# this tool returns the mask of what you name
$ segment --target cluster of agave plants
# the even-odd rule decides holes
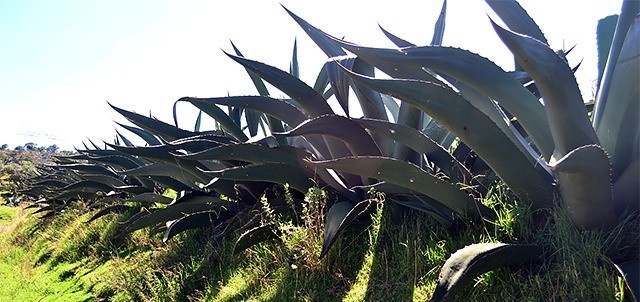
[[[492,23],[497,35],[514,55],[516,70],[507,72],[482,56],[457,48],[440,46],[445,28],[446,0],[437,21],[430,46],[417,46],[382,29],[385,35],[398,47],[388,49],[360,46],[329,35],[287,10],[289,14],[328,57],[312,87],[299,80],[296,47],[289,72],[243,57],[237,48],[226,55],[246,69],[259,95],[204,98],[183,97],[175,103],[173,124],[111,106],[133,125],[118,124],[147,143],[138,147],[118,131],[115,143],[77,150],[77,154],[57,158],[57,165],[46,167],[24,193],[30,195],[43,218],[56,215],[74,201],[85,200],[91,209],[100,208],[91,220],[113,213],[135,212],[126,223],[124,234],[148,227],[165,234],[165,241],[188,229],[210,227],[216,239],[242,233],[236,243],[236,253],[261,241],[277,238],[276,227],[260,219],[265,201],[273,211],[296,211],[310,187],[322,187],[327,193],[324,239],[320,257],[324,256],[343,230],[369,210],[371,188],[385,194],[387,202],[421,211],[448,227],[469,219],[495,219],[495,211],[479,202],[489,186],[498,178],[525,204],[543,219],[547,209],[564,207],[575,227],[586,230],[614,227],[626,213],[637,213],[640,193],[640,97],[639,93],[640,73],[640,1],[624,1],[620,15],[601,20],[598,27],[600,68],[595,106],[585,105],[564,50],[552,51],[539,27],[516,1],[485,1],[508,28]],[[445,301],[476,275],[499,266],[526,263],[540,256],[543,249],[539,245],[497,244],[473,244],[454,253],[444,265],[432,300]],[[178,126],[176,104],[189,103],[200,110],[193,132]],[[638,295],[638,259],[617,265],[634,295]],[[216,130],[200,131],[200,122],[203,113],[216,120]],[[363,117],[353,117],[349,112],[350,103],[358,102]],[[167,187],[181,193],[173,200],[160,194]],[[279,90],[285,97],[272,97],[265,82]],[[286,204],[285,191],[293,196],[295,207]],[[344,113],[336,113],[329,100],[338,103]]]

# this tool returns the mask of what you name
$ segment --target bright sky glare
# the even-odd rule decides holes
[[[116,127],[114,121],[126,121],[108,106],[107,101],[117,106],[143,114],[151,113],[161,120],[172,123],[172,102],[184,96],[207,97],[257,94],[242,67],[225,56],[221,50],[232,51],[229,41],[233,41],[246,57],[288,70],[294,39],[297,38],[301,78],[312,85],[326,57],[281,7],[280,3],[313,25],[332,35],[366,46],[393,47],[378,28],[378,23],[391,32],[415,44],[424,45],[429,43],[442,0],[351,1],[329,0],[317,1],[283,0],[201,1],[190,0],[176,1],[139,0],[93,1],[22,1],[0,0],[0,101],[2,113],[0,120],[0,144],[9,144],[10,148],[30,142],[43,146],[55,144],[67,151],[80,146],[88,138],[95,142],[113,141]],[[583,61],[576,75],[584,99],[592,99],[597,75],[595,31],[597,20],[620,11],[621,1],[521,0],[521,4],[539,25],[554,49],[576,47],[569,57],[571,66]],[[482,0],[449,0],[443,44],[470,50],[488,58],[507,70],[513,70],[513,58],[491,29],[487,15],[493,15]],[[182,103],[178,108],[180,126],[192,127],[197,111]],[[119,129],[126,137],[136,137],[125,130]],[[272,95],[282,95],[271,88]]]

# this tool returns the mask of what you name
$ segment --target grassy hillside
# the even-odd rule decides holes
[[[639,234],[621,234],[615,230],[608,232],[582,232],[575,229],[563,213],[555,213],[555,221],[534,232],[528,227],[532,222],[525,209],[515,207],[499,209],[500,217],[496,223],[476,222],[481,225],[460,225],[458,232],[451,233],[415,212],[405,217],[402,225],[396,224],[382,214],[383,196],[378,200],[371,205],[379,209],[373,212],[371,226],[357,226],[348,231],[324,259],[318,258],[322,242],[323,222],[310,218],[298,227],[280,217],[272,217],[281,232],[279,239],[257,245],[233,256],[233,243],[212,241],[209,229],[189,230],[164,244],[160,235],[145,229],[124,237],[118,237],[124,217],[106,216],[89,224],[84,223],[93,213],[83,214],[73,207],[54,219],[39,219],[27,210],[0,207],[0,225],[6,226],[0,234],[0,277],[4,285],[0,291],[0,301],[153,301],[423,301],[429,299],[435,286],[440,267],[451,254],[469,242],[496,242],[537,243],[552,247],[538,263],[514,270],[503,268],[481,275],[458,297],[461,301],[624,301],[624,285],[604,256],[618,250],[631,251],[638,246]],[[502,207],[505,193],[493,193],[486,203],[497,208]]]

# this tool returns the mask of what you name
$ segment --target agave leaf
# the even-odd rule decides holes
[[[276,232],[277,227],[273,224],[266,224],[268,225],[259,226],[251,229],[245,232],[239,237],[234,246],[233,255],[236,255],[250,247],[258,243],[279,238]]]
[[[394,121],[398,121],[399,109],[400,108],[397,102],[391,97],[385,94],[380,94],[383,102],[386,108],[390,112],[392,116]]]
[[[297,48],[297,39],[294,39],[293,53],[292,56],[289,73],[295,77],[300,79],[300,74],[298,61]]]
[[[553,160],[548,164],[558,175],[558,181],[563,203],[573,223],[579,228],[588,229],[610,226],[616,222],[616,216],[613,201],[610,174],[610,163],[606,153],[599,145],[588,145],[573,150],[559,160]]]
[[[616,264],[614,265],[620,274],[624,279],[627,286],[635,301],[639,301],[640,295],[640,259],[634,260],[622,263]]]
[[[234,167],[222,170],[214,171],[202,171],[206,174],[223,179],[243,181],[262,181],[283,184],[287,183],[294,189],[305,194],[314,184],[311,180],[311,173],[297,166],[293,166],[279,163],[266,163],[264,164],[256,164]]]
[[[476,212],[479,208],[482,212],[486,212],[485,207],[477,203],[467,194],[458,187],[429,174],[428,172],[410,163],[392,158],[367,156],[368,157],[350,157],[324,161],[309,161],[310,165],[321,168],[330,169],[377,179],[401,186],[430,197],[456,212],[460,214],[464,214]]]
[[[447,2],[448,1],[444,0],[443,3],[439,16],[434,26],[434,33],[430,45],[435,46],[437,46],[441,45],[443,40],[445,28],[446,10],[446,6]]]
[[[436,142],[416,129],[398,124],[370,119],[361,119],[356,121],[371,131],[383,134],[388,136],[399,143],[409,147],[415,151],[426,156],[428,160],[432,161],[437,166],[441,168],[447,176],[451,177],[453,182],[460,182],[469,183],[473,177],[469,171],[461,164],[446,150]]]
[[[194,126],[194,132],[200,132],[201,124],[202,114],[202,110],[199,110],[198,113]]]
[[[244,110],[247,124],[250,134],[252,137],[257,135],[257,127],[259,123],[260,115],[256,112],[252,110]],[[249,69],[245,68],[252,81],[258,92],[262,96],[268,96],[269,94],[268,90],[261,78]],[[232,47],[238,56],[243,57],[242,53],[239,50],[234,44],[235,43],[231,42]],[[236,124],[240,125],[239,118],[235,120]],[[240,110],[237,112],[240,113]]]
[[[240,127],[240,125],[233,121],[223,110],[216,106],[202,106],[200,107],[196,106],[219,123],[224,131],[228,133],[236,139],[240,141],[247,141],[248,137],[244,133]],[[189,101],[192,98],[183,97],[175,102],[173,106],[174,120],[177,120],[176,107],[179,102]]]
[[[514,78],[492,62],[478,55],[465,50],[448,47],[412,47],[400,49],[384,49],[365,47],[353,44],[340,40],[336,40],[340,45],[392,76],[398,78],[393,70],[414,70],[416,75],[426,68],[445,74],[454,78],[497,101],[511,113],[516,116],[545,158],[549,158],[553,151],[554,147],[543,106],[535,97]],[[414,79],[425,79],[425,77],[415,77]]]
[[[155,175],[153,176],[149,176],[148,178],[154,182],[156,182],[163,185],[176,191],[188,190],[199,189],[192,185],[189,185],[182,182],[174,178],[166,176],[161,176]]]
[[[196,175],[174,164],[157,162],[151,164],[139,167],[134,169],[122,171],[123,174],[133,176],[164,176],[173,178],[191,186],[195,189],[199,188],[194,183],[206,183],[210,181],[206,176]]]
[[[387,38],[394,44],[398,47],[403,48],[403,47],[407,47],[416,46],[416,45],[401,38],[391,33],[385,29],[379,24],[378,25],[379,27]]]
[[[68,185],[70,183],[52,179],[48,179],[38,182],[34,183],[32,186],[34,187],[41,186],[53,188],[57,188],[59,189]]]
[[[222,214],[218,211],[204,211],[190,214],[175,220],[169,221],[166,223],[167,229],[163,238],[163,242],[167,241],[176,235],[187,230],[204,227],[208,226],[213,225],[219,221]]]
[[[263,63],[236,56],[226,53],[232,59],[258,75],[263,79],[289,96],[294,99],[303,111],[313,117],[333,113],[330,107],[324,98],[317,92],[300,80],[285,72],[272,66],[267,65]]]
[[[130,140],[129,140],[119,132],[116,129],[116,140],[122,140],[125,146],[132,147],[133,145]],[[118,144],[120,143],[115,143]]]
[[[591,125],[575,78],[570,68],[556,53],[543,43],[530,37],[517,34],[501,28],[492,21],[492,25],[498,35],[515,56],[519,65],[523,67],[534,80],[545,102],[545,108],[553,140],[555,144],[554,157],[561,158],[569,152],[584,145],[597,144],[598,139]]]
[[[91,180],[82,180],[65,186],[62,190],[72,192],[90,192],[95,193],[101,191],[107,193],[113,190],[111,186],[104,183]]]
[[[454,91],[446,87],[420,81],[402,80],[392,80],[373,79],[351,74],[353,79],[378,91],[394,96],[419,108],[437,120],[475,151],[505,182],[521,200],[532,203],[533,208],[547,207],[553,204],[555,190],[550,173],[542,169],[542,165],[535,166],[530,163],[530,158],[526,155],[485,115]],[[466,119],[459,119],[462,115]]]
[[[245,70],[251,79],[258,92],[260,96],[268,96],[270,95],[266,86],[260,77],[249,69],[247,67]],[[240,51],[235,45],[232,41],[231,45],[234,50],[237,56],[244,57],[244,56]]]
[[[548,45],[548,42],[538,25],[535,22],[516,0],[486,0],[486,2],[491,8],[502,20],[508,27],[511,31],[534,38],[544,44]]]
[[[294,127],[306,120],[307,116],[294,106],[286,102],[286,101],[263,96],[239,96],[237,97],[207,98],[183,98],[182,100],[190,102],[195,106],[201,109],[207,107],[219,105],[230,106],[247,109],[250,109],[262,112],[279,120],[283,121],[292,127]]]
[[[349,93],[350,79],[341,69],[338,65],[341,65],[350,70],[352,70],[355,63],[355,57],[348,57],[344,56],[342,57],[335,57],[325,63],[326,68],[330,83],[333,88],[333,91],[339,104],[346,114],[348,116],[350,116],[349,111],[349,106],[348,102],[349,98]]]
[[[360,104],[364,117],[381,120],[389,120],[385,109],[385,106],[380,93],[358,84],[352,82],[354,92]],[[375,73],[374,66],[363,60],[356,57],[352,71],[358,74],[374,77]]]
[[[599,130],[604,111],[610,98],[610,91],[616,91],[610,86],[621,79],[614,80],[613,76],[618,64],[621,51],[626,40],[629,39],[628,47],[633,48],[634,42],[637,50],[638,38],[638,34],[629,34],[632,24],[637,22],[637,16],[640,11],[640,2],[633,0],[624,0],[622,4],[621,13],[618,20],[605,67],[604,74],[601,79],[596,98],[596,103],[592,123],[595,129]],[[611,98],[615,103],[620,101],[615,98]],[[629,61],[627,69],[634,63]],[[628,87],[626,83],[621,87]],[[626,74],[626,72],[622,72],[619,74]],[[606,146],[605,149],[609,150]]]
[[[381,155],[379,148],[368,133],[356,122],[346,117],[335,115],[324,115],[304,122],[293,129],[284,133],[277,134],[277,135],[294,136],[301,136],[313,134],[319,134],[334,137],[344,142],[348,147],[352,154],[359,155]],[[351,154],[339,154],[342,156],[347,156]]]
[[[135,220],[130,220],[127,224],[121,235],[124,235],[149,226],[159,225],[158,224],[177,219],[189,214],[205,211],[216,211],[227,210],[235,208],[235,203],[224,201],[212,196],[206,197],[201,196],[198,198],[194,198],[193,201],[180,203],[168,206],[165,208],[155,209],[150,212],[147,210],[142,210],[150,213],[139,217]]]
[[[101,217],[106,215],[115,213],[116,214],[120,214],[125,212],[131,209],[132,207],[125,205],[117,204],[119,205],[115,205],[104,208],[97,212],[88,220],[84,223],[89,223]]]
[[[114,168],[131,169],[143,165],[150,163],[148,161],[140,158],[136,158],[132,156],[125,154],[121,153],[117,155],[99,156],[91,156],[86,160],[96,163],[103,163],[108,165]]]
[[[276,163],[280,163],[292,165],[300,165],[302,158],[312,155],[303,149],[292,147],[278,147],[272,148],[265,146],[254,144],[233,144],[218,147],[187,155],[183,155],[178,157],[194,160],[237,160],[255,163],[265,163],[269,162]]]
[[[331,40],[326,38],[323,32],[318,29],[307,22],[290,11],[286,7],[282,6],[286,11],[300,26],[321,50],[329,57],[336,57],[346,55],[346,52]]]
[[[632,210],[637,210],[640,206],[639,198],[640,194],[640,156],[633,161],[615,182],[612,186],[614,202],[616,208],[616,212],[619,214],[629,209]]]
[[[505,266],[518,265],[534,261],[542,255],[544,249],[540,246],[534,245],[521,245],[497,243],[481,243],[469,245],[463,248],[454,253],[444,264],[440,272],[436,288],[430,301],[434,302],[439,301],[453,301],[457,293],[479,275],[497,268]]]
[[[323,94],[327,89],[328,84],[329,86],[329,80],[326,66],[323,63],[323,66],[319,72],[316,78],[313,89],[317,92],[321,94]],[[328,96],[323,98],[328,99]]]
[[[153,118],[148,117],[125,110],[117,107],[111,104],[109,104],[112,108],[122,115],[128,120],[139,127],[164,139],[165,140],[169,141],[181,138],[196,135],[193,132],[181,129],[172,125],[163,122]]]
[[[86,173],[103,175],[112,177],[116,178],[119,176],[111,169],[101,165],[91,164],[66,164],[64,165],[57,165],[56,167],[64,169],[68,169],[72,170]]]
[[[355,205],[347,202],[339,202],[333,205],[326,214],[325,223],[323,243],[321,252],[319,257],[323,258],[327,253],[341,232],[353,221],[358,217],[367,209],[371,202],[371,200],[364,200]]]
[[[160,145],[161,143],[154,135],[142,129],[126,125],[116,122],[116,124],[132,132],[137,135],[150,145]]]
[[[599,87],[602,79],[609,54],[611,47],[616,26],[618,19],[618,15],[611,15],[599,20],[598,23],[596,33],[597,42],[598,58],[598,78],[596,87]]]
[[[131,197],[126,200],[126,201],[130,201],[141,202],[148,204],[155,203],[167,204],[167,205],[171,203],[172,199],[168,197],[161,195],[153,193],[143,193]]]
[[[611,158],[614,180],[640,155],[640,107],[640,59],[640,18],[636,18],[629,30],[616,62],[615,69],[610,75],[609,82],[605,84],[607,77],[603,81],[603,85],[608,84],[607,90],[599,94],[594,113],[594,123],[600,142]],[[640,1],[629,1],[637,3],[640,7]],[[609,62],[607,67],[609,69],[612,62]],[[601,102],[607,102],[605,106]]]

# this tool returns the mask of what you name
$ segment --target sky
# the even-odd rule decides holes
[[[326,58],[280,5],[283,5],[313,25],[328,33],[365,46],[393,47],[378,28],[378,24],[393,33],[418,45],[429,44],[442,0],[347,1],[343,0],[243,0],[235,1],[157,0],[71,1],[0,0],[0,142],[12,148],[32,141],[42,147],[56,144],[65,151],[82,146],[82,142],[113,142],[116,129],[132,140],[135,136],[118,127],[113,121],[126,122],[107,103],[145,115],[150,114],[171,124],[173,103],[181,97],[217,97],[229,95],[255,95],[256,91],[243,68],[223,54],[223,50],[231,52],[231,40],[245,56],[288,71],[294,40],[298,42],[298,57],[302,80],[312,85]],[[520,0],[521,4],[538,24],[554,49],[575,47],[568,59],[572,66],[582,61],[576,77],[584,99],[593,98],[597,69],[595,32],[597,20],[620,11],[622,1]],[[497,20],[483,0],[449,0],[443,45],[463,48],[488,58],[506,70],[513,70],[513,58],[491,28],[488,15]],[[193,127],[198,112],[187,104],[178,104],[178,121],[188,129]],[[213,125],[212,121],[204,119],[203,130]],[[271,95],[282,96],[274,88]]]

